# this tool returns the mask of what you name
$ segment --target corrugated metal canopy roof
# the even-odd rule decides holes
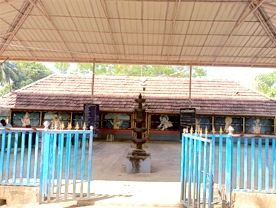
[[[175,65],[228,66],[276,67],[276,2],[271,0],[166,0],[42,0],[0,0],[0,60],[29,61],[54,62],[85,62],[108,63]]]

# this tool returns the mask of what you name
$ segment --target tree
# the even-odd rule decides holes
[[[62,74],[67,74],[68,71],[70,67],[70,63],[61,63],[57,62],[59,63],[55,63],[55,68]]]
[[[76,68],[70,73],[73,74],[88,74],[92,72],[93,70],[93,64],[87,63],[78,63]]]
[[[15,65],[13,63],[9,62],[3,62],[5,63],[1,63],[0,70],[0,85],[3,86],[6,84],[8,84],[9,88],[9,92],[13,91],[12,90],[12,83],[16,81],[18,78],[18,72]]]
[[[159,76],[163,76],[184,77],[189,77],[190,70],[189,67],[183,66],[177,66],[145,65],[124,65],[102,64],[96,64],[95,69],[95,74],[115,75],[136,76],[146,76],[150,77]],[[71,73],[76,74],[86,74],[90,73],[93,69],[93,64],[77,64],[77,68]],[[207,76],[207,71],[202,69],[198,67],[193,67],[192,76],[195,77]]]
[[[13,65],[14,73],[16,73],[16,79],[10,78],[11,82],[10,83],[6,82],[1,82],[0,96],[2,96],[7,93],[17,89],[19,89],[25,86],[45,77],[53,73],[53,72],[41,63],[31,62],[12,62],[14,63],[10,63]]]
[[[276,97],[276,69],[275,71],[271,73],[267,73],[258,75],[255,79],[257,82],[258,83],[256,89],[266,94],[270,97]]]
[[[38,80],[50,75],[51,74],[53,74],[53,71],[49,69],[44,65],[42,63],[32,62],[16,62],[15,65],[17,66],[19,77],[18,82],[17,80],[14,84],[15,89],[19,89]]]

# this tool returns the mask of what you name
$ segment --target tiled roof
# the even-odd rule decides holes
[[[189,78],[150,77],[146,78],[123,76],[109,76],[95,75],[94,84],[94,103],[100,104],[100,111],[132,111],[137,105],[134,100],[141,92],[146,101],[146,106],[147,112],[179,113],[179,108],[184,108],[189,106]],[[15,109],[25,109],[82,111],[84,103],[91,103],[91,93],[92,79],[91,75],[52,75],[2,97],[0,106]],[[197,114],[252,115],[276,116],[276,101],[258,92],[243,86],[235,81],[218,79],[192,78],[192,107],[197,107]],[[145,86],[145,91],[142,90]]]

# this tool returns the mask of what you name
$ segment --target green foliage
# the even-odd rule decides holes
[[[16,64],[19,74],[19,80],[13,84],[15,84],[15,89],[18,89],[23,87],[34,82],[47,76],[53,73],[53,72],[44,65],[42,63],[30,62],[18,62],[14,64]]]
[[[57,62],[59,63],[55,63],[55,68],[62,74],[67,74],[68,71],[70,67],[70,63],[63,63]]]
[[[189,73],[190,73],[189,67],[181,66],[163,66],[147,65],[143,66],[139,65],[124,65],[102,64],[96,64],[95,67],[95,74],[114,75],[118,75],[118,76],[122,75],[127,76],[145,76],[149,77],[160,76],[185,77],[189,77]],[[71,73],[75,74],[88,74],[92,72],[93,70],[93,64],[77,64],[77,68]],[[195,77],[200,77],[205,76],[207,75],[207,71],[202,69],[198,67],[193,67],[192,76]]]
[[[31,62],[12,62],[14,63],[6,62],[1,67],[0,85],[1,83],[2,88],[0,88],[0,96],[1,96],[9,92],[23,87],[47,76],[54,72],[41,63]],[[136,76],[144,76],[149,77],[160,76],[183,77],[189,77],[189,73],[190,71],[189,67],[181,66],[166,66],[144,65],[124,65],[102,64],[95,64],[95,74],[113,75]],[[70,73],[75,74],[90,74],[93,70],[93,64],[87,63],[79,63],[75,69]],[[70,65],[69,63],[55,63],[55,67],[60,71],[58,72],[65,74],[68,72]],[[197,77],[206,76],[207,72],[199,67],[193,67],[192,76]]]
[[[15,72],[17,76],[16,79],[12,79],[12,81],[10,84],[10,90],[8,90],[9,83],[3,82],[5,83],[1,83],[2,87],[0,90],[0,96],[2,96],[7,93],[17,89],[19,89],[25,86],[45,77],[53,73],[53,72],[41,63],[31,62],[13,62],[12,65],[14,66]]]
[[[276,97],[276,71],[275,71],[271,73],[260,74],[254,79],[258,82],[257,89],[265,94],[266,94],[270,97]]]
[[[93,70],[93,64],[87,63],[78,63],[76,68],[70,73],[73,74],[88,74],[92,72]]]
[[[1,64],[0,69],[0,85],[3,86],[6,84],[8,84],[9,88],[9,92],[13,91],[12,90],[12,83],[13,83],[18,80],[18,72],[15,65],[13,63],[9,62],[5,62]]]
[[[5,83],[7,84],[5,84],[1,87],[0,88],[0,97],[2,97],[4,95],[9,93],[10,92],[10,88],[9,84]]]

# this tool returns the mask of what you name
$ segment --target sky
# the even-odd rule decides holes
[[[202,67],[207,70],[207,76],[214,78],[226,78],[237,79],[249,77],[254,77],[258,75],[259,74],[266,73],[270,73],[274,71],[276,71],[276,67],[275,69],[269,68],[257,68],[239,67]]]

